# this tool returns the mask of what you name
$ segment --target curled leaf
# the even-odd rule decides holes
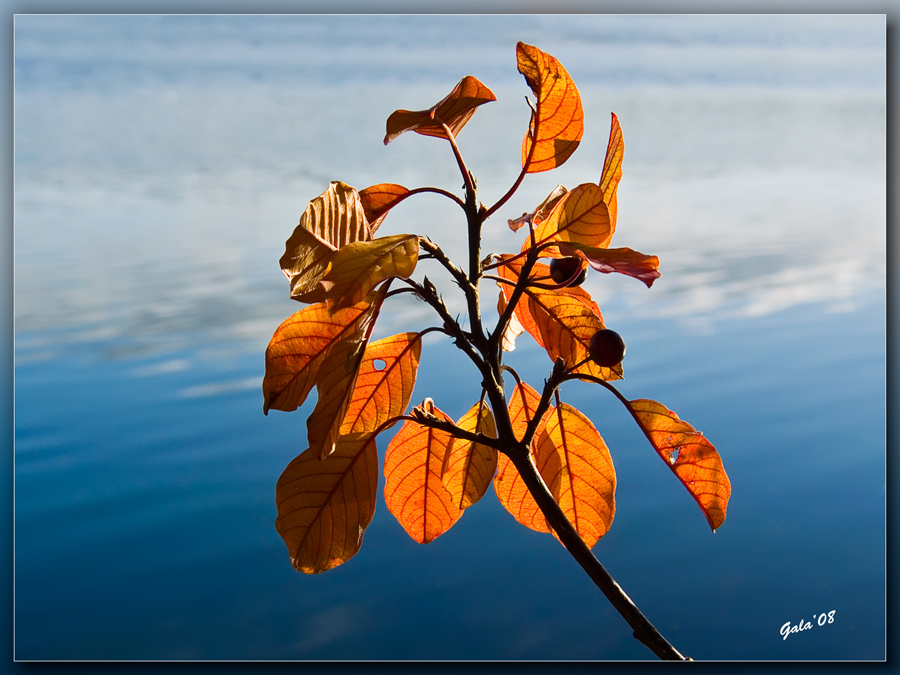
[[[594,270],[605,273],[620,273],[639,279],[649,288],[655,280],[661,276],[659,269],[659,258],[641,253],[628,248],[598,248],[572,242],[566,244],[562,244],[557,248],[565,255],[578,255],[586,260]]]
[[[454,439],[449,433],[414,421],[407,421],[391,441],[385,453],[384,470],[386,481],[384,494],[387,507],[411,538],[418,543],[429,543],[451,528],[462,515],[463,510],[454,504],[449,493],[442,485],[441,479],[445,458]],[[452,420],[428,399],[416,409],[451,424]]]
[[[371,234],[375,233],[389,210],[406,196],[410,191],[401,185],[386,183],[382,183],[365,189],[359,192],[359,196],[367,219],[369,221]]]
[[[277,511],[276,529],[287,545],[293,566],[304,573],[313,574],[329,570],[349,560],[360,549],[364,531],[371,521],[375,510],[378,473],[378,460],[374,437],[365,433],[340,438],[334,452],[322,461],[317,450],[308,449],[290,463],[277,481],[276,492]]]
[[[336,181],[321,195],[310,202],[291,236],[286,243],[286,250],[279,262],[284,273],[290,281],[292,298],[302,302],[318,302],[324,299],[323,290],[319,284],[335,251],[351,242],[371,240],[371,231],[360,196],[354,188],[344,183]]]
[[[536,104],[528,130],[523,141],[522,156],[523,166],[529,174],[553,169],[563,164],[579,145],[584,129],[584,117],[580,95],[573,81],[558,60],[535,47],[519,42],[517,46],[517,65],[536,98]]]
[[[612,224],[615,228],[617,217],[617,188],[622,176],[622,164],[624,153],[624,142],[620,124],[616,115],[612,112],[612,118],[609,141],[603,169],[599,183],[604,196],[604,202],[608,205]]]
[[[478,106],[497,99],[492,91],[473,76],[466,76],[456,86],[450,94],[428,110],[416,111],[398,110],[391,114],[387,120],[384,144],[388,144],[399,135],[410,130],[423,135],[441,138],[448,138],[443,126],[448,126],[455,137],[471,117]]]
[[[464,510],[482,498],[491,483],[497,468],[498,458],[497,450],[488,446],[459,438],[454,438],[446,457],[442,473],[442,484],[449,493],[453,504]],[[494,419],[490,409],[483,400],[470,409],[455,425],[461,429],[494,438],[497,434]]]
[[[534,233],[536,245],[552,242],[576,243],[597,248],[606,248],[610,243],[614,230],[614,225],[601,188],[595,184],[589,183],[580,185],[563,195],[546,218],[536,227]],[[558,257],[562,255],[554,245],[542,250],[541,256]],[[523,251],[530,247],[530,241],[525,241]]]
[[[631,413],[658,454],[682,483],[700,507],[713,532],[724,522],[731,491],[731,485],[720,457],[713,445],[698,431],[660,403],[645,398],[626,403]]]
[[[358,302],[380,283],[391,278],[408,278],[413,272],[418,261],[419,237],[415,235],[401,234],[365,241],[354,242],[344,246],[333,254],[326,272],[319,283],[324,290],[324,295],[328,306],[331,310]]]

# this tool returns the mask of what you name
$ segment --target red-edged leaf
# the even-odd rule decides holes
[[[410,191],[406,188],[397,184],[383,183],[364,189],[358,193],[367,219],[370,224],[370,232],[374,235],[389,210],[405,197]]]
[[[608,531],[614,517],[616,476],[611,457],[606,444],[588,418],[567,403],[561,403],[548,415],[541,435],[537,438],[535,452],[536,464],[552,495],[586,544],[591,547]]]
[[[408,420],[391,441],[385,454],[384,473],[386,479],[385,498],[387,507],[411,538],[418,543],[429,543],[451,528],[462,515],[463,510],[454,505],[448,492],[441,483],[441,475],[445,459],[453,439],[449,433]],[[419,408],[426,413],[452,424],[451,419],[426,399]]]
[[[641,253],[628,248],[598,248],[587,246],[577,243],[569,243],[559,245],[559,250],[566,255],[578,255],[586,260],[594,270],[605,273],[621,273],[638,279],[650,287],[655,280],[661,276],[659,269],[659,258]]]
[[[318,573],[334,568],[351,558],[360,548],[364,531],[371,520],[375,510],[378,473],[378,461],[374,437],[362,433],[341,438],[333,454],[321,461],[317,450],[308,449],[292,461],[279,478],[276,488],[277,517],[276,528],[288,547],[292,564],[297,569],[308,574]]]
[[[661,404],[653,400],[641,399],[628,402],[628,408],[656,451],[682,483],[701,508],[713,532],[724,522],[731,490],[730,481],[724,469],[722,461],[714,446],[699,432]]]
[[[375,432],[381,425],[405,412],[414,388],[421,351],[421,335],[411,332],[396,335],[371,343],[367,346],[361,361],[353,393],[340,429],[341,434]]]
[[[442,484],[450,494],[452,503],[462,509],[467,508],[481,499],[491,483],[497,468],[498,453],[495,449],[485,445],[458,438],[454,438],[446,458],[442,473]],[[496,439],[496,431],[494,419],[490,408],[481,400],[467,412],[455,425],[461,429],[480,434]]]
[[[349,243],[371,239],[371,232],[359,194],[353,187],[341,182],[332,182],[324,193],[310,202],[291,236],[286,243],[286,250],[280,261],[281,268],[290,281],[292,298],[304,302],[319,302],[325,298],[319,283],[326,270],[334,252]]]
[[[441,138],[448,138],[442,124],[448,126],[455,137],[471,117],[478,106],[496,99],[492,91],[473,76],[466,76],[459,82],[451,93],[436,105],[427,110],[417,111],[398,110],[391,114],[387,121],[384,142],[385,146],[399,135],[410,130],[423,135]]]
[[[529,127],[523,142],[522,155],[523,166],[529,174],[553,169],[565,162],[578,146],[584,130],[584,117],[580,95],[572,79],[557,59],[535,47],[519,42],[517,46],[517,69],[522,73],[536,98],[536,104]]]
[[[517,470],[506,454],[500,454],[498,461],[498,470],[494,480],[494,489],[500,503],[519,523],[533,530],[547,533],[551,532],[546,520]],[[509,413],[516,439],[521,440],[531,419],[534,417],[540,398],[536,391],[524,382],[519,382],[511,396],[509,406]],[[546,414],[539,423],[535,437],[539,437],[548,418]]]

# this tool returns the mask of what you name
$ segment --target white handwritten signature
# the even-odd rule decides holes
[[[836,610],[831,611],[817,615],[813,615],[812,621],[806,621],[802,620],[796,624],[788,622],[783,625],[780,630],[783,640],[787,639],[789,635],[813,628],[814,625],[821,626],[833,623]]]

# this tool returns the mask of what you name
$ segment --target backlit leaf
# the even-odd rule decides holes
[[[700,507],[714,532],[724,521],[731,490],[730,481],[724,469],[720,456],[711,443],[699,432],[661,404],[653,400],[642,399],[630,401],[628,405],[633,416],[656,451],[691,494]]]
[[[386,285],[353,307],[366,304],[366,309],[347,325],[340,335],[340,339],[332,345],[320,368],[316,381],[318,398],[316,407],[307,420],[309,448],[318,448],[323,458],[333,452],[343,420],[352,399],[356,381],[363,355],[387,290]]]
[[[334,568],[351,558],[360,548],[364,531],[371,520],[375,511],[378,473],[378,460],[374,437],[365,433],[340,438],[333,454],[322,460],[316,450],[308,449],[292,461],[279,478],[276,488],[277,519],[276,528],[288,547],[292,564],[297,569],[308,574],[318,573]]]
[[[267,348],[265,358],[266,368],[263,382],[264,412],[273,409],[284,411],[293,411],[303,403],[316,380],[323,362],[335,344],[354,335],[358,330],[358,321],[371,310],[371,303],[366,300],[331,313],[324,303],[313,304],[297,312],[282,323],[276,330]]]
[[[524,332],[524,328],[518,318],[516,312],[513,312],[501,337],[501,347],[503,351],[514,351],[516,338]],[[501,289],[499,294],[498,303],[498,314],[502,315],[505,311],[508,304],[507,297]]]
[[[512,231],[516,231],[524,224],[530,222],[533,226],[537,226],[550,214],[557,204],[568,191],[563,185],[558,185],[538,207],[531,213],[526,213],[516,219],[512,219],[507,222]]]
[[[536,531],[550,533],[546,520],[514,465],[507,455],[500,454],[498,460],[498,469],[494,481],[494,490],[501,505],[521,524]],[[540,397],[534,389],[524,382],[519,382],[512,393],[509,404],[509,413],[516,439],[521,440],[530,421],[536,412]],[[538,427],[536,438],[541,434],[548,415],[545,415]]]
[[[389,210],[410,192],[407,188],[397,184],[383,183],[364,189],[358,193],[367,219],[370,225],[370,231],[373,236]]]
[[[597,248],[607,248],[614,233],[614,224],[610,217],[609,209],[604,200],[604,193],[597,184],[587,183],[578,186],[565,194],[545,219],[535,227],[535,243],[539,245],[549,242],[570,242]],[[541,256],[558,257],[562,255],[555,246],[542,249]],[[530,248],[530,240],[526,240],[522,250]]]
[[[367,346],[361,361],[353,393],[339,433],[344,434],[366,432],[374,432],[391,418],[401,415],[405,412],[414,388],[421,351],[421,338],[419,334],[410,332],[391,336],[371,343]]]
[[[336,181],[321,195],[310,202],[291,236],[286,243],[286,250],[280,261],[281,268],[290,281],[292,298],[304,302],[318,302],[324,300],[324,294],[319,282],[326,270],[334,252],[349,243],[371,239],[371,232],[360,197],[356,190],[347,184]]]
[[[565,69],[555,58],[532,46],[519,42],[517,46],[517,63],[519,72],[524,76],[536,98],[536,104],[529,128],[523,142],[522,156],[523,166],[529,174],[553,169],[565,162],[578,146],[584,130],[584,117],[580,95],[574,83]]]
[[[566,403],[561,403],[548,415],[542,432],[536,441],[535,462],[552,495],[586,544],[591,548],[608,530],[614,517],[616,477],[611,457],[606,444],[590,421],[580,412]]]
[[[429,543],[451,528],[461,516],[464,511],[453,504],[450,494],[442,485],[441,476],[445,458],[453,439],[449,433],[408,420],[391,441],[385,454],[384,471],[386,482],[384,495],[387,507],[411,538],[419,543]],[[434,406],[429,398],[419,408],[440,419],[452,424],[452,420],[444,413]]]
[[[493,92],[473,76],[466,76],[460,81],[449,95],[428,110],[416,111],[398,110],[391,114],[387,121],[384,142],[385,146],[399,135],[410,130],[423,135],[447,139],[442,123],[447,125],[455,137],[469,120],[478,106],[496,100]]]
[[[319,283],[325,291],[326,302],[331,310],[358,302],[380,283],[387,279],[397,277],[406,279],[412,274],[418,261],[419,239],[417,235],[399,234],[366,241],[355,242],[346,245],[332,255],[327,271]]]
[[[620,124],[616,115],[612,112],[612,118],[609,142],[599,185],[604,194],[604,202],[608,205],[613,228],[615,227],[617,216],[617,188],[622,176],[622,164],[624,153],[624,142]]]
[[[446,458],[442,474],[442,484],[450,494],[452,503],[461,509],[465,509],[481,499],[491,483],[497,468],[498,453],[494,448],[455,437]],[[490,408],[481,400],[467,412],[456,424],[460,429],[496,438],[496,428]]]
[[[569,243],[559,245],[560,251],[566,255],[579,255],[587,261],[593,269],[605,273],[621,273],[638,279],[650,287],[655,280],[661,276],[658,270],[660,259],[656,256],[650,256],[633,250],[629,248],[598,248],[587,246],[577,243]]]

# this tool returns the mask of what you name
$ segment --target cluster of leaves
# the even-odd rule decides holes
[[[388,119],[385,145],[407,130],[449,141],[465,182],[465,198],[432,186],[413,189],[385,182],[360,191],[338,181],[309,203],[280,260],[294,299],[309,304],[278,326],[265,353],[264,410],[297,410],[315,386],[318,401],[307,421],[308,449],[289,464],[277,483],[277,530],[287,544],[294,567],[309,574],[340,566],[357,552],[375,510],[379,463],[376,437],[401,421],[384,454],[384,495],[387,507],[415,542],[428,543],[447,531],[493,485],[498,499],[517,521],[531,529],[558,535],[529,477],[533,470],[588,548],[607,532],[614,518],[616,475],[609,449],[588,417],[560,399],[559,386],[572,379],[593,382],[605,387],[623,403],[654,449],[697,502],[713,531],[724,522],[731,487],[718,453],[705,437],[657,401],[625,399],[610,383],[622,377],[621,354],[611,359],[598,353],[596,335],[607,330],[599,307],[580,284],[587,269],[632,276],[650,287],[659,276],[657,258],[626,248],[609,248],[617,221],[617,187],[622,176],[623,136],[615,114],[600,181],[555,190],[531,212],[507,221],[513,232],[527,226],[528,235],[518,252],[480,257],[481,225],[515,193],[526,174],[556,169],[575,151],[584,132],[581,98],[570,76],[556,59],[532,46],[517,44],[517,65],[535,97],[521,152],[522,170],[509,191],[489,208],[477,200],[474,178],[463,161],[455,139],[480,105],[495,100],[494,94],[473,76],[464,77],[447,97],[426,111],[396,110]],[[458,420],[451,419],[429,398],[409,410],[425,332],[444,332],[471,360],[482,377],[482,397]],[[375,236],[388,212],[410,196],[434,191],[456,202],[466,214],[469,240],[468,270],[458,266],[432,240],[412,234]],[[412,293],[432,307],[441,323],[422,332],[401,333],[370,343],[373,328],[391,296]],[[553,368],[540,393],[523,381],[502,359],[525,331],[548,353]],[[450,313],[431,281],[412,278],[421,260],[436,260],[466,295],[468,325],[461,325]],[[480,282],[487,279],[498,285],[498,321],[491,331],[482,325]]]

